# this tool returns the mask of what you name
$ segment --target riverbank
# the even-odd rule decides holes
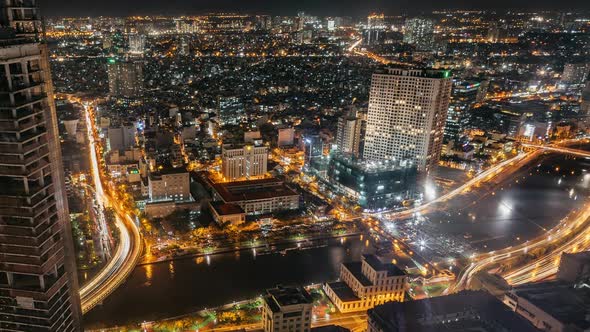
[[[251,240],[233,242],[229,239],[219,240],[205,246],[199,245],[190,247],[185,246],[171,254],[166,254],[158,256],[147,254],[142,257],[138,265],[140,266],[150,264],[169,262],[174,260],[187,259],[217,254],[231,253],[241,251],[253,250],[257,254],[261,255],[287,249],[293,246],[299,249],[304,249],[314,245],[314,243],[320,241],[364,234],[363,228],[353,222],[348,222],[339,228],[316,231],[302,232],[287,237],[283,236],[278,236],[258,237]]]

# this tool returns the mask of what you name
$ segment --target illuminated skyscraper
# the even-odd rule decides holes
[[[143,63],[140,61],[124,60],[110,59],[108,65],[109,89],[110,94],[112,97],[133,98],[140,98],[143,94],[143,88],[144,84],[143,79]]]
[[[419,171],[427,172],[433,169],[438,162],[442,145],[443,132],[449,105],[452,83],[451,72],[443,70],[389,68],[385,71],[373,74],[369,99],[368,115],[363,158],[369,161],[392,160],[400,161],[411,160],[415,162]]]
[[[0,60],[2,64],[0,94],[0,331],[80,331],[81,312],[78,293],[73,245],[70,227],[57,125],[56,112],[46,44],[40,38],[41,24],[35,0],[5,0],[0,3]]]
[[[144,35],[137,33],[133,33],[128,35],[128,36],[129,53],[136,56],[143,55],[145,47],[146,40]]]
[[[405,27],[404,38],[404,42],[410,44],[414,45],[419,50],[432,50],[434,47],[434,24],[432,20],[427,18],[416,17],[406,20]]]

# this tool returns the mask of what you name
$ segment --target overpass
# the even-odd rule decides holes
[[[521,144],[526,148],[536,148],[548,151],[563,153],[569,154],[581,157],[589,157],[590,159],[590,151],[588,151],[563,147],[551,145],[545,145],[525,144]]]

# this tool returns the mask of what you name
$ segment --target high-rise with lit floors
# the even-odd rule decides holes
[[[438,162],[442,145],[444,128],[449,105],[452,83],[451,72],[443,70],[387,68],[384,72],[373,73],[369,98],[368,115],[363,158],[369,161],[392,160],[411,160],[416,163],[419,171],[428,172],[433,169]]]
[[[80,310],[72,240],[70,228],[57,126],[56,113],[46,44],[40,39],[41,26],[36,0],[2,0],[0,4],[0,60],[1,64],[0,93],[0,331],[81,331]]]
[[[144,87],[143,68],[143,62],[129,59],[130,60],[121,60],[113,58],[109,60],[108,66],[109,92],[112,97],[117,97],[133,99],[134,98],[140,98],[143,94]]]
[[[421,17],[417,17],[406,20],[405,26],[404,37],[404,42],[410,44],[414,45],[419,50],[425,51],[428,50],[432,50],[434,46],[434,22],[430,19]]]

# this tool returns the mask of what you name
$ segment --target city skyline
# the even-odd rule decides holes
[[[508,2],[453,2],[454,9],[444,2],[328,1],[118,1],[45,1],[40,13],[37,0],[0,0],[0,268],[0,330],[13,332],[110,331],[394,332],[413,331],[586,331],[590,326],[590,13],[576,0],[576,8],[544,9],[562,3],[511,1],[520,10],[468,10],[477,6],[500,7]]]
[[[583,0],[566,0],[558,3],[554,1],[544,0],[537,1],[523,0],[510,1],[504,0],[489,2],[447,0],[443,1],[424,0],[412,1],[407,0],[395,2],[380,0],[373,0],[360,2],[352,0],[337,1],[333,0],[276,1],[270,0],[249,1],[229,0],[195,2],[190,0],[182,0],[166,1],[158,0],[142,1],[138,0],[126,1],[105,0],[100,2],[85,0],[78,1],[66,0],[45,0],[40,2],[40,6],[45,16],[121,16],[144,15],[195,15],[213,12],[232,12],[256,14],[282,15],[287,16],[296,14],[300,11],[305,11],[312,15],[325,16],[347,16],[360,17],[377,12],[383,12],[389,15],[411,15],[424,14],[434,10],[452,10],[456,9],[475,10],[496,10],[500,12],[514,10],[553,10],[563,8],[582,10],[590,10],[590,4]]]

